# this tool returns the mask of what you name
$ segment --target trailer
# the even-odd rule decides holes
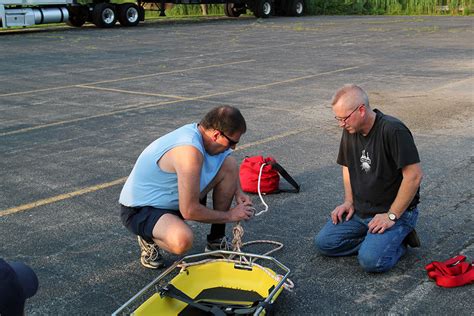
[[[91,22],[96,26],[102,28],[112,27],[118,22],[123,26],[130,27],[138,25],[140,21],[145,21],[145,6],[150,3],[156,5],[159,9],[161,17],[165,15],[165,3],[182,4],[223,4],[225,16],[236,18],[250,10],[258,18],[267,18],[273,15],[301,16],[304,12],[304,0],[140,0],[134,1],[124,0],[0,0],[0,20],[2,28],[31,26],[39,24],[56,23],[65,23],[74,27],[80,27],[87,22]]]

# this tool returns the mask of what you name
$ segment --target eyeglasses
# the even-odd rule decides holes
[[[358,106],[350,113],[350,114],[345,117],[342,118],[340,117],[335,116],[335,119],[340,123],[346,123],[346,122],[350,117],[353,113],[354,113],[362,106],[364,105],[362,104]]]
[[[229,143],[229,147],[232,147],[238,144],[239,142],[240,141],[235,141],[230,138],[224,133],[221,131],[220,130],[221,135],[225,137],[227,139]]]

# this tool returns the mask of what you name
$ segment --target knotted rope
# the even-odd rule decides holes
[[[279,242],[270,240],[258,240],[246,242],[242,242],[242,238],[244,234],[244,230],[239,220],[233,227],[233,238],[231,243],[233,251],[240,252],[243,247],[254,244],[269,244],[276,245],[276,247],[264,253],[263,255],[266,256],[283,248],[283,244]],[[267,163],[263,163],[260,168],[258,180],[258,191],[259,197],[262,203],[265,207],[265,209],[258,212],[255,208],[252,208],[254,212],[254,216],[259,216],[264,213],[268,211],[269,207],[265,202],[262,195],[260,186],[263,169],[266,164]],[[289,291],[293,290],[294,284],[290,279],[287,279],[284,285],[284,288]]]

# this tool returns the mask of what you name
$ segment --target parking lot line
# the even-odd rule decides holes
[[[210,97],[226,95],[238,92],[260,89],[282,84],[299,81],[307,79],[315,78],[320,76],[342,72],[357,69],[364,65],[360,65],[358,66],[353,66],[320,73],[297,77],[285,80],[272,82],[270,83],[258,85],[220,92],[195,97],[185,98],[184,96],[182,100],[174,100],[161,102],[154,104],[150,104],[142,106],[132,106],[119,110],[107,112],[100,114],[79,118],[34,126],[2,133],[0,133],[0,137],[10,135],[21,133],[44,128],[54,126],[77,122],[96,118],[110,116],[135,110],[138,110],[176,103],[190,101],[205,99]],[[137,94],[141,94],[138,92],[123,90],[122,93],[125,92]],[[76,87],[80,87],[83,85],[76,85]]]
[[[104,189],[117,185],[122,184],[126,181],[127,177],[124,177],[108,182],[84,188],[71,192],[62,194],[48,198],[39,200],[0,211],[0,217],[25,211],[41,206],[50,204],[75,197],[89,193],[95,192]],[[304,128],[302,129],[294,130],[276,135],[253,142],[239,146],[235,151],[237,151],[279,139],[302,133],[311,129],[309,128]]]
[[[220,67],[239,64],[245,63],[256,62],[256,60],[242,60],[238,61],[230,62],[219,64],[213,64],[205,66],[196,67],[174,70],[143,75],[127,77],[116,79],[104,80],[95,82],[78,84],[68,85],[57,87],[48,88],[31,90],[4,94],[0,94],[0,97],[13,96],[19,95],[30,94],[39,92],[52,91],[62,89],[66,89],[71,88],[78,87],[82,85],[88,85],[88,86],[100,84],[117,82],[122,81],[130,80],[147,78],[151,77],[171,74],[196,70],[212,68]]]
[[[159,94],[155,93],[141,92],[127,90],[110,88],[97,87],[86,85],[78,85],[77,87],[102,91],[106,91],[123,93],[130,94],[145,96],[154,96],[163,97],[181,100],[190,100],[190,98],[173,95]]]
[[[119,184],[124,183],[127,177],[121,178],[113,181],[89,187],[84,188],[79,190],[67,193],[44,199],[38,200],[34,202],[7,209],[0,211],[0,217],[11,214],[16,213],[52,203],[71,198],[88,193],[93,192],[113,186]]]

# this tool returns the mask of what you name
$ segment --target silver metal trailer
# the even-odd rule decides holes
[[[136,0],[136,2],[114,3],[115,0],[0,0],[0,23],[3,28],[32,26],[37,24],[56,23],[66,23],[71,26],[79,27],[87,22],[91,22],[97,26],[103,28],[113,27],[117,21],[123,26],[135,26],[145,19],[145,4],[154,2],[160,9],[161,15],[164,15],[165,3],[184,4],[224,4],[224,11],[227,17],[238,17],[250,10],[259,18],[267,18],[273,15],[279,15],[302,16],[304,11],[304,0]]]

